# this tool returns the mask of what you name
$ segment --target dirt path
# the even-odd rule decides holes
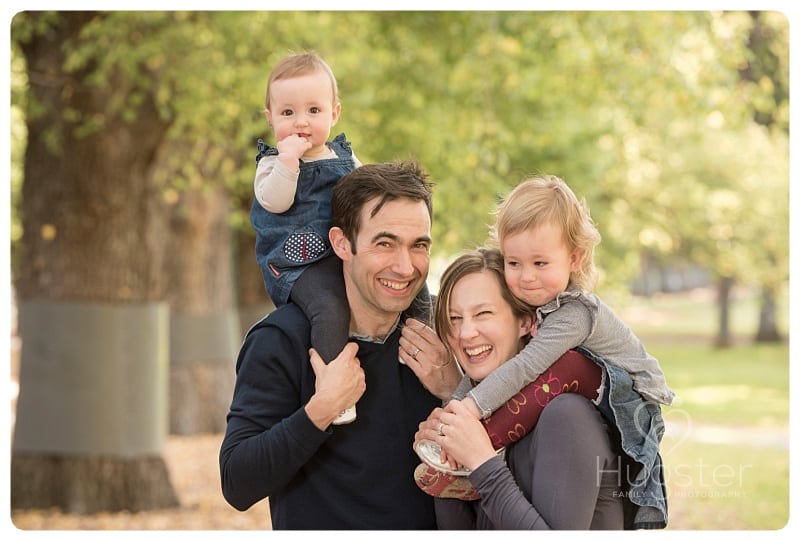
[[[176,509],[135,513],[102,513],[85,516],[65,514],[57,510],[12,512],[11,518],[14,525],[21,530],[264,530],[270,529],[267,501],[260,502],[245,512],[238,512],[227,504],[221,495],[217,457],[223,434],[208,434],[188,437],[172,436],[168,438],[164,454],[174,487],[179,496],[181,507]]]
[[[696,424],[673,422],[667,422],[665,429],[672,438],[687,438],[691,440],[706,443],[742,446],[763,447],[789,450],[790,437],[789,428],[773,427],[738,426],[703,424]]]

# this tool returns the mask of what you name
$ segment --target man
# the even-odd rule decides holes
[[[334,252],[340,257],[351,316],[351,340],[338,357],[326,365],[313,351],[310,355],[310,324],[299,308],[291,303],[271,313],[249,331],[237,359],[237,379],[220,456],[222,489],[227,502],[242,511],[268,496],[273,529],[435,529],[433,499],[417,488],[412,474],[419,461],[411,446],[419,423],[455,389],[461,375],[429,328],[411,319],[404,323],[402,315],[423,286],[428,273],[432,211],[430,186],[424,172],[414,163],[364,165],[342,178],[334,190],[332,201],[333,226],[329,235]],[[331,421],[356,401],[358,416],[352,424],[333,426]]]

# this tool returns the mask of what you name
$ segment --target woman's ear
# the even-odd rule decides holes
[[[334,252],[338,257],[344,261],[349,261],[352,256],[351,243],[340,227],[332,227],[329,231],[329,239]]]
[[[520,327],[520,338],[521,338],[529,334],[532,338],[536,333],[536,328],[533,317],[532,315],[525,315],[522,319]]]

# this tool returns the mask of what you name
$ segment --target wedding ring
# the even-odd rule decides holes
[[[443,431],[444,425],[445,427],[444,423],[439,423],[438,428],[437,426],[437,431],[440,436],[444,436]]]
[[[412,358],[415,360],[417,360],[417,356],[421,350],[417,347],[415,351],[412,355]]]

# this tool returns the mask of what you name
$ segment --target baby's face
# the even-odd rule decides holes
[[[310,142],[312,146],[309,152],[323,148],[328,139],[332,128],[338,119],[341,105],[334,103],[333,91],[330,80],[324,72],[318,71],[297,77],[273,81],[270,87],[270,107],[267,111],[267,117],[273,128],[276,140],[280,141],[292,135],[304,138]]]

